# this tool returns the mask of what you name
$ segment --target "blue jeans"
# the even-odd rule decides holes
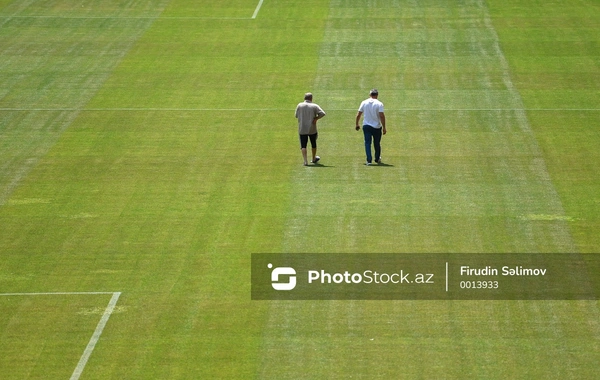
[[[382,129],[373,127],[368,125],[364,125],[363,129],[367,162],[370,163],[372,162],[371,146],[373,140],[375,152],[375,159],[376,161],[380,158],[381,154],[381,146],[380,144],[382,136]]]

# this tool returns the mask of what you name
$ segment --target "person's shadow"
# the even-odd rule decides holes
[[[306,167],[321,168],[331,168],[335,167],[335,166],[320,164],[322,163],[318,162],[314,164],[310,164]]]

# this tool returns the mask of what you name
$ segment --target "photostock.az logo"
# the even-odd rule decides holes
[[[272,287],[276,290],[281,290],[286,291],[294,289],[296,285],[296,272],[293,268],[289,267],[278,267],[273,269],[271,273],[271,277]],[[289,276],[288,282],[279,282],[279,276]],[[270,269],[274,266],[270,263],[266,266]]]

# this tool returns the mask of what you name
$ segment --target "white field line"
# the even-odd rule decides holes
[[[119,298],[121,294],[120,292],[115,292],[111,298],[93,334],[72,375],[70,379],[73,380],[78,380],[84,370],[89,358],[91,355],[110,317]]]
[[[263,108],[265,109],[253,108],[231,108],[227,109],[223,108],[89,108],[85,109],[69,108],[0,108],[0,112],[5,111],[24,112],[28,111],[37,112],[46,111],[50,112],[57,111],[75,111],[80,112],[88,111],[86,112],[107,111],[130,111],[134,112],[139,111],[191,111],[285,111],[294,110],[293,108],[287,109]]]
[[[0,293],[0,296],[38,296],[59,295],[101,295],[116,294],[116,292],[41,292],[37,293]]]
[[[172,19],[179,20],[186,20],[184,19],[197,20],[250,20],[254,18],[242,17],[213,17],[191,16],[61,16],[59,15],[55,16],[33,15],[28,16],[0,16],[0,19],[10,19],[14,18],[27,19],[99,19],[132,20],[140,19],[161,20],[168,20]]]
[[[252,16],[252,19],[255,19],[257,16],[263,3],[263,0],[260,0]]]
[[[113,294],[101,318],[97,325],[95,330],[78,363],[70,379],[75,380],[79,379],[106,325],[112,313],[121,294],[121,292],[41,292],[37,293],[0,293],[0,296],[42,296],[65,295],[104,295]]]
[[[0,15],[0,19],[24,18],[43,19],[145,19],[162,20],[176,19],[185,20],[187,19],[194,20],[249,20],[256,19],[261,8],[264,0],[260,0],[251,17],[250,18],[244,17],[213,17],[191,16],[163,16],[159,17],[155,16],[64,16],[58,15],[54,16],[46,15]]]
[[[86,109],[68,108],[0,108],[0,112],[41,112],[68,111],[87,112],[110,111],[129,111],[133,112],[158,111],[182,112],[183,111],[215,111],[234,112],[255,111],[264,112],[293,111],[295,108],[90,108]],[[550,111],[554,112],[559,111],[589,111],[593,112],[600,111],[600,108],[402,108],[396,109],[386,108],[386,110],[399,112],[408,111]],[[356,108],[328,108],[329,111],[356,111]]]

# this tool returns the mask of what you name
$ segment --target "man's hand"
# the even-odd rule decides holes
[[[379,116],[380,122],[382,126],[383,130],[383,134],[385,135],[387,133],[386,128],[386,121],[385,114],[383,112],[379,112]]]
[[[358,111],[355,119],[356,131],[359,131],[360,129],[360,118],[361,120],[362,112],[360,111]]]

